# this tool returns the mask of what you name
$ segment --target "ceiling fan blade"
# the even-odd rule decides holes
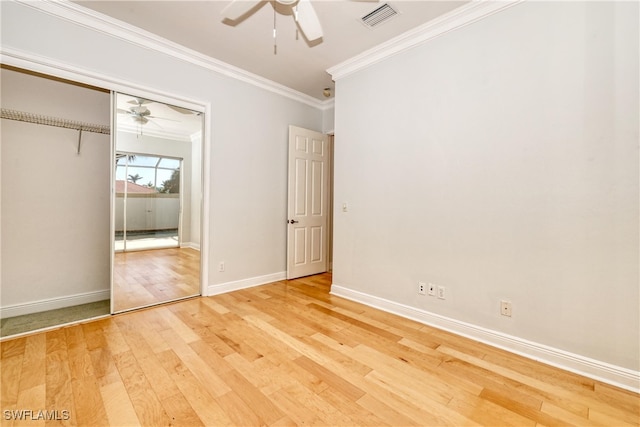
[[[166,104],[169,108],[179,113],[184,114],[195,114],[195,112],[191,110],[181,107],[175,106],[168,104]]]
[[[145,117],[141,116],[137,116],[131,115],[130,118],[133,122],[141,125],[145,125],[150,120]]]
[[[147,104],[152,102],[152,101],[141,98],[135,98],[135,99],[128,101],[126,101],[130,104],[139,106]]]
[[[147,115],[143,117],[145,117],[151,119],[157,119],[171,121],[176,122],[180,122],[180,120],[178,120],[162,117],[155,116],[149,115]]]
[[[263,0],[233,0],[230,4],[223,9],[221,13],[223,19],[236,20],[248,12]]]
[[[323,31],[317,15],[310,1],[311,0],[300,0],[297,5],[297,22],[301,30],[309,41],[313,41],[322,37],[323,35]]]

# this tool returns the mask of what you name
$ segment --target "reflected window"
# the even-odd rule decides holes
[[[116,193],[124,193],[126,188],[129,192],[140,192],[140,187],[144,187],[152,190],[157,193],[179,193],[180,187],[180,159],[164,157],[118,153],[116,165]]]

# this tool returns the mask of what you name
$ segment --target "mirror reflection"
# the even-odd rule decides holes
[[[115,247],[116,251],[140,250],[145,249],[180,247],[180,231],[181,193],[180,188],[182,159],[117,152],[116,161]]]
[[[114,228],[113,313],[200,295],[200,243],[202,115],[198,112],[147,99],[116,93],[116,122],[114,170]]]

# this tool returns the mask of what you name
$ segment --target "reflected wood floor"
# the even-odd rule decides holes
[[[200,268],[200,252],[190,248],[173,248],[115,253],[113,280],[114,310],[117,312],[133,308],[142,307],[200,294]]]
[[[2,342],[2,410],[26,409],[69,410],[69,425],[112,425],[259,426],[319,425],[342,426],[439,426],[443,425],[530,426],[624,426],[639,425],[639,395],[545,365],[399,317],[330,295],[330,274],[285,281],[211,297],[197,298]],[[2,419],[2,425],[11,425],[12,420]]]

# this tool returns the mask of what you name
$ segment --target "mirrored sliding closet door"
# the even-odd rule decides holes
[[[112,311],[115,313],[195,296],[200,294],[201,263],[200,250],[202,169],[202,113],[148,99],[116,93],[114,104],[115,129],[113,167],[114,188],[113,211],[113,257]]]

